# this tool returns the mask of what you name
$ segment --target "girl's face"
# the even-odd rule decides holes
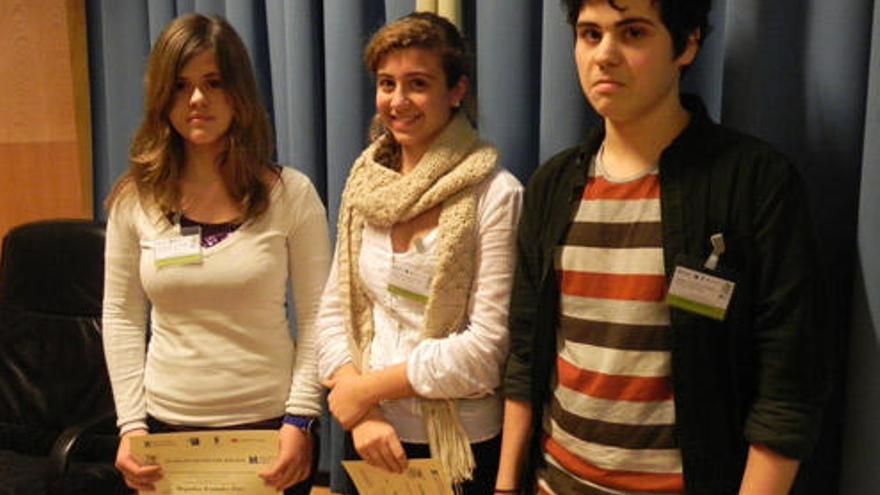
[[[233,117],[232,104],[217,66],[214,50],[205,50],[195,56],[183,67],[175,83],[170,112],[168,118],[173,127],[182,138],[188,151],[216,147],[219,151],[224,145],[224,138],[230,127]]]
[[[463,77],[450,88],[447,83],[440,56],[435,50],[419,48],[405,48],[391,51],[382,58],[377,70],[376,97],[376,108],[381,121],[401,146],[404,161],[413,160],[412,164],[418,161],[450,119],[453,109],[459,106],[466,91],[466,81]]]

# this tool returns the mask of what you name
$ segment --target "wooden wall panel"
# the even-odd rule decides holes
[[[1,0],[0,5],[0,236],[12,226],[32,220],[51,218],[89,218],[93,215],[90,117],[85,12],[84,0]]]

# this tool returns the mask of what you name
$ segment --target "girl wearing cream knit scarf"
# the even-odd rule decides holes
[[[374,333],[371,302],[360,282],[358,266],[364,223],[384,228],[412,219],[438,205],[442,205],[438,226],[435,273],[431,283],[421,331],[422,339],[440,338],[463,330],[476,266],[476,188],[495,171],[496,153],[492,147],[481,141],[463,114],[453,117],[410,173],[403,175],[373,160],[385,137],[380,138],[367,148],[355,162],[343,193],[338,222],[337,254],[340,295],[350,351],[355,367],[363,373],[369,362],[369,351]],[[422,399],[420,403],[432,455],[439,460],[455,483],[471,478],[474,462],[468,439],[457,417],[454,399],[436,400]]]

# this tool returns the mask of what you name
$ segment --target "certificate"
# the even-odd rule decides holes
[[[156,464],[162,467],[162,479],[155,483],[156,495],[278,495],[276,491],[256,474],[265,470],[275,461],[278,451],[278,430],[223,430],[154,434],[131,437],[131,449],[134,457],[140,464]]]
[[[436,459],[415,459],[408,461],[406,470],[400,474],[390,472],[370,465],[363,461],[341,461],[344,467],[355,484],[360,495],[452,495],[451,482]]]

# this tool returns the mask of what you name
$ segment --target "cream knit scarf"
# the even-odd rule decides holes
[[[463,115],[453,118],[437,137],[413,170],[405,176],[372,160],[381,138],[369,146],[354,163],[343,194],[337,229],[338,280],[350,350],[355,366],[362,371],[369,366],[369,350],[374,334],[371,300],[359,281],[358,266],[364,223],[387,228],[410,219],[442,203],[435,254],[437,262],[423,318],[422,338],[439,338],[462,330],[474,277],[476,249],[476,187],[495,170],[496,151],[481,140]],[[420,399],[432,456],[439,460],[455,484],[471,478],[474,462],[469,442],[457,415],[454,401]]]

